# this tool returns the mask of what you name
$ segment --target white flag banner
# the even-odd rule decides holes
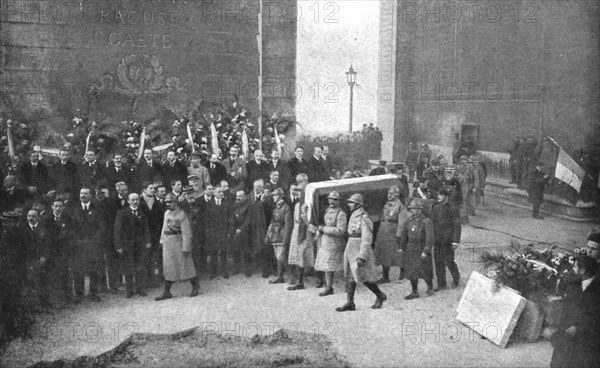
[[[556,178],[564,182],[572,187],[578,192],[580,192],[585,172],[561,147],[559,153],[556,166],[555,175]]]

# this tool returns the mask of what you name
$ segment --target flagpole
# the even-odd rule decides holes
[[[263,39],[263,19],[262,15],[263,9],[263,0],[259,0],[258,25],[258,34],[257,38],[259,59],[258,87],[258,136],[259,140],[258,145],[260,150],[262,150],[262,126],[263,104],[263,56],[263,47],[262,43]]]

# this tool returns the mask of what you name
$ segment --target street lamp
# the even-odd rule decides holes
[[[356,83],[356,77],[357,73],[356,72],[351,65],[348,71],[346,72],[347,78],[348,83],[350,87],[350,96],[349,117],[349,133],[352,133],[353,108],[353,88]]]

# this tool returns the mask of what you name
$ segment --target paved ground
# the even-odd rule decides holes
[[[526,243],[533,242],[542,248],[553,245],[568,249],[585,245],[585,236],[592,225],[575,223],[549,217],[544,220],[533,220],[527,211],[500,206],[492,197],[463,230],[463,245],[457,256],[463,279],[458,289],[441,292],[409,302],[402,298],[410,292],[410,283],[398,281],[382,286],[389,298],[383,309],[374,311],[369,308],[375,297],[360,285],[356,297],[358,311],[338,314],[334,309],[346,300],[339,280],[334,295],[323,298],[318,297],[312,277],[307,280],[308,290],[289,292],[284,285],[269,285],[259,275],[248,279],[241,274],[227,280],[201,281],[202,294],[195,298],[188,298],[189,284],[178,284],[174,289],[175,299],[159,302],[137,296],[128,301],[121,295],[106,295],[102,303],[92,305],[87,303],[42,318],[33,339],[13,342],[0,362],[0,366],[23,367],[38,361],[101,353],[114,347],[133,332],[169,333],[200,325],[208,333],[219,332],[249,339],[256,334],[268,334],[283,328],[328,336],[345,359],[357,366],[401,366],[456,367],[473,366],[536,367],[549,365],[552,349],[548,342],[527,343],[517,342],[503,350],[476,335],[455,320],[456,308],[469,273],[478,269],[477,256],[480,251],[492,247],[506,247],[512,238]],[[149,293],[152,298],[160,293],[156,288]],[[397,279],[398,269],[393,269],[392,278]],[[420,289],[423,296],[425,286],[421,283]]]

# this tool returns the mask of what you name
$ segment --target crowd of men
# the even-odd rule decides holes
[[[59,161],[47,166],[39,152],[31,152],[26,160],[5,176],[0,196],[3,228],[3,265],[10,265],[15,273],[30,281],[44,305],[49,304],[49,295],[60,288],[63,300],[70,301],[75,292],[74,302],[81,302],[84,292],[84,277],[89,276],[89,299],[99,301],[99,291],[116,292],[124,279],[127,298],[137,294],[144,296],[149,283],[154,283],[176,274],[190,276],[197,296],[198,290],[196,276],[200,270],[210,270],[210,278],[229,276],[228,255],[234,255],[234,273],[243,271],[250,276],[255,262],[262,260],[262,275],[268,278],[276,264],[274,253],[263,250],[264,237],[277,205],[270,192],[281,192],[287,204],[297,203],[296,180],[306,183],[329,179],[332,164],[326,147],[315,147],[309,159],[304,158],[303,147],[297,147],[291,160],[283,161],[278,150],[271,152],[268,161],[260,150],[255,150],[250,161],[239,155],[239,149],[233,146],[225,159],[214,154],[204,160],[199,154],[192,154],[189,160],[180,159],[175,151],[168,152],[163,161],[150,149],[145,150],[139,162],[126,163],[123,155],[116,153],[109,162],[100,163],[94,151],[87,151],[83,163],[75,163],[65,149],[58,152]],[[185,257],[180,259],[171,253],[163,254],[167,244],[173,243],[173,233]],[[253,246],[252,252],[262,252],[257,256],[241,248],[247,243]],[[182,210],[187,220],[170,218]],[[182,232],[182,222],[190,224],[189,232]],[[171,230],[169,222],[178,223],[179,230]]]
[[[416,297],[416,279],[424,278],[428,286],[428,294],[433,293],[432,278],[433,268],[413,270],[410,265],[427,263],[417,259],[406,262],[419,247],[418,256],[431,256],[435,244],[434,230],[454,225],[453,235],[444,241],[447,248],[460,237],[460,217],[454,205],[456,187],[444,186],[425,188],[429,198],[440,198],[454,209],[441,216],[451,218],[451,224],[432,226],[424,216],[406,216],[409,210],[420,213],[424,206],[423,202],[416,201],[408,207],[408,184],[401,168],[391,168],[401,179],[401,186],[390,188],[388,208],[381,214],[367,214],[360,193],[348,200],[349,213],[340,204],[340,194],[333,191],[329,196],[329,207],[318,225],[308,223],[302,200],[306,184],[330,179],[331,163],[327,147],[315,147],[310,158],[306,160],[302,147],[297,147],[293,158],[285,163],[275,149],[266,160],[264,153],[257,149],[250,160],[240,156],[238,148],[233,146],[225,159],[212,154],[205,163],[199,155],[193,154],[188,162],[181,161],[175,152],[168,152],[163,162],[148,148],[139,162],[129,165],[120,154],[115,154],[110,162],[99,164],[94,151],[87,151],[83,164],[74,163],[65,149],[59,152],[60,161],[47,168],[38,152],[31,152],[28,160],[4,177],[4,187],[0,193],[3,229],[3,262],[37,294],[41,305],[48,305],[52,294],[67,302],[79,303],[84,297],[84,278],[89,276],[89,300],[100,301],[99,292],[117,292],[124,283],[127,299],[135,295],[146,296],[148,285],[163,282],[163,292],[156,300],[171,299],[171,285],[178,281],[191,281],[191,297],[199,294],[198,274],[206,271],[212,279],[242,272],[249,278],[258,268],[265,279],[275,275],[270,284],[284,283],[284,273],[289,267],[292,275],[290,290],[304,289],[303,277],[306,272],[316,275],[318,287],[325,287],[319,296],[333,295],[333,276],[336,271],[347,270],[348,294],[356,282],[364,282],[377,296],[376,308],[380,308],[386,298],[376,285],[389,282],[389,267],[401,266],[415,287],[409,299]],[[452,255],[445,251],[436,256],[441,270],[447,261],[457,286],[459,277]],[[384,278],[376,277],[375,262],[384,268]],[[381,168],[371,171],[372,175],[388,173],[384,162]],[[356,249],[354,254],[344,256],[344,249]],[[409,221],[419,221],[411,227],[400,228]],[[438,276],[441,288],[445,288],[445,277]],[[438,173],[430,169],[429,183]],[[401,256],[398,247],[403,247],[407,253]],[[373,269],[369,272],[362,272],[369,264]],[[371,218],[377,219],[375,228]]]

